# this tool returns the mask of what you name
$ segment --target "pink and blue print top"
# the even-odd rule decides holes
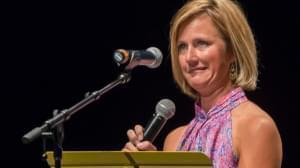
[[[239,105],[247,100],[244,92],[240,87],[233,90],[207,112],[206,112],[195,102],[195,115],[194,119],[190,122],[182,138],[177,150],[184,151],[200,151],[207,155],[211,159],[214,168],[236,168],[238,164],[238,157],[234,154],[233,150],[232,139],[232,126],[231,111]]]

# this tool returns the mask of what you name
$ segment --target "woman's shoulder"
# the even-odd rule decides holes
[[[274,123],[273,119],[269,116],[267,112],[266,112],[262,109],[256,104],[250,101],[246,101],[238,106],[237,108],[232,111],[232,117],[235,122],[238,122],[239,126],[240,126],[244,125],[248,127],[250,123],[250,125],[256,125],[260,123],[263,124],[274,124]]]
[[[179,145],[181,138],[183,135],[186,129],[187,125],[183,125],[185,126],[181,126],[176,128],[169,133],[166,138],[164,144],[164,149],[162,150],[167,151],[176,151],[178,145]]]
[[[246,101],[232,111],[232,114],[233,128],[236,128],[237,131],[242,134],[244,133],[248,135],[252,135],[248,133],[253,133],[257,135],[257,131],[261,132],[268,131],[272,131],[272,130],[276,131],[277,129],[276,125],[274,121],[269,115],[269,114],[262,109],[257,105],[254,103],[250,101]]]
[[[278,129],[274,121],[268,114],[268,113],[263,110],[257,105],[250,101],[246,101],[248,102],[243,103],[232,111],[233,135],[233,139],[235,152],[239,155],[243,153],[248,156],[250,152],[249,151],[263,152],[262,149],[269,150],[273,149],[279,153],[281,152],[281,141]]]

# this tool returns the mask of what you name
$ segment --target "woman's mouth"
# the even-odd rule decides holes
[[[202,66],[197,67],[188,69],[188,73],[195,73],[193,72],[203,71],[207,69],[209,67]]]

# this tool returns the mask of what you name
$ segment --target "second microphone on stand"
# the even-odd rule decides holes
[[[113,54],[113,58],[115,62],[119,65],[126,65],[125,69],[128,70],[130,70],[136,67],[137,66],[146,66],[150,68],[155,68],[159,67],[162,61],[163,57],[162,53],[158,48],[154,47],[150,47],[145,50],[130,50],[120,49],[116,50]]]

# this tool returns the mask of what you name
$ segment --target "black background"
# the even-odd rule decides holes
[[[168,98],[174,101],[176,105],[176,115],[170,119],[154,143],[161,149],[163,140],[169,131],[180,125],[185,124],[193,117],[193,101],[180,92],[172,78],[168,48],[168,37],[169,23],[172,16],[185,1],[181,0],[164,1],[152,0],[137,1],[139,0],[120,1],[78,2],[28,2],[3,4],[2,33],[3,48],[1,74],[2,104],[1,138],[3,151],[2,163],[11,167],[41,167],[42,141],[39,139],[28,145],[21,144],[21,137],[31,129],[42,124],[46,120],[52,117],[52,110],[68,108],[83,99],[86,92],[98,90],[117,78],[120,68],[113,62],[112,55],[113,51],[119,48],[132,49],[145,49],[151,46],[159,47],[165,56],[162,65],[156,69],[141,67],[134,69],[131,82],[118,86],[104,95],[96,102],[75,114],[65,125],[65,131],[64,150],[120,150],[127,140],[126,131],[138,123],[145,125],[148,120],[155,110],[156,103],[163,98]],[[299,54],[298,50],[299,36],[297,25],[299,21],[296,3],[283,4],[275,1],[263,3],[259,1],[244,0],[240,3],[244,9],[255,34],[258,46],[259,66],[260,73],[257,91],[247,93],[248,97],[269,113],[275,121],[279,129],[283,142],[284,156],[283,167],[292,167],[296,160],[297,134],[296,114],[299,112],[298,101]]]

